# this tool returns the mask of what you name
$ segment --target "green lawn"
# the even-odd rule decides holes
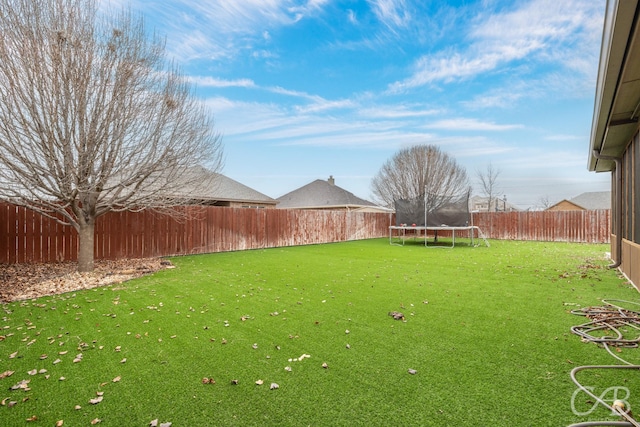
[[[418,244],[391,246],[387,239],[172,258],[176,268],[120,285],[3,305],[0,324],[0,425],[44,425],[84,426],[99,418],[104,426],[145,426],[155,419],[177,426],[307,426],[561,426],[586,420],[614,419],[603,409],[581,417],[572,412],[573,384],[568,373],[577,365],[617,363],[606,351],[571,334],[570,327],[585,320],[568,312],[579,306],[600,305],[603,298],[639,301],[637,290],[607,267],[606,245],[495,241],[488,247],[427,248]],[[613,383],[630,389],[629,403],[640,402],[638,372],[584,373],[585,384],[601,391]],[[583,394],[574,399],[574,406],[585,413],[592,405]],[[638,349],[624,349],[621,355],[632,363],[640,363]],[[404,322],[388,315],[392,310],[404,313]],[[25,389],[9,390],[24,380],[30,380]],[[203,384],[203,378],[213,378],[216,384]],[[89,403],[102,392],[100,403]]]

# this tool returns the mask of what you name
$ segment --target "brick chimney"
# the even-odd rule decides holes
[[[328,180],[328,183],[333,186],[334,184],[335,186],[335,181],[333,176],[331,174]]]

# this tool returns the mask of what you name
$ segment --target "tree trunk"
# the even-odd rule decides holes
[[[91,272],[94,268],[94,222],[89,222],[89,223],[81,225],[79,231],[79,242],[78,265],[78,272]]]

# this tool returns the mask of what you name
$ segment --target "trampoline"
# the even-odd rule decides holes
[[[473,225],[473,218],[469,210],[469,191],[459,198],[442,198],[427,193],[414,199],[395,199],[396,223],[389,227],[389,242],[393,245],[404,245],[406,240],[411,239],[416,240],[424,238],[424,246],[454,248],[456,243],[456,234],[466,235],[470,240],[472,246],[479,246],[475,242],[483,241],[485,245],[489,246],[488,242],[478,226]],[[438,233],[443,231],[451,234],[451,245],[445,246],[435,244],[438,240]],[[429,245],[428,238],[429,231],[434,233],[433,245]]]

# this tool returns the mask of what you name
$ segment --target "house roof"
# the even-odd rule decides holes
[[[601,192],[586,192],[579,195],[569,200],[572,203],[583,208],[588,210],[609,209],[611,208],[611,191],[603,191]]]
[[[640,29],[637,24],[639,0],[612,0],[607,2],[599,64],[594,110],[588,159],[588,170],[593,171],[611,171],[615,164],[610,160],[598,160],[593,151],[605,156],[620,157],[629,141],[637,129],[640,111]]]
[[[186,181],[191,183],[184,187],[182,193],[192,199],[199,199],[209,201],[223,201],[266,204],[276,204],[277,200],[274,199],[224,175],[210,171],[205,168],[200,166],[195,166],[187,174]]]
[[[602,192],[585,192],[571,199],[564,199],[556,203],[546,210],[554,210],[554,208],[560,205],[572,205],[576,207],[576,210],[590,210],[611,209],[611,191],[604,191]]]
[[[343,208],[354,209],[376,205],[369,201],[359,198],[352,193],[336,185],[332,176],[327,180],[318,179],[286,194],[277,199],[279,203],[278,208],[314,209]]]

